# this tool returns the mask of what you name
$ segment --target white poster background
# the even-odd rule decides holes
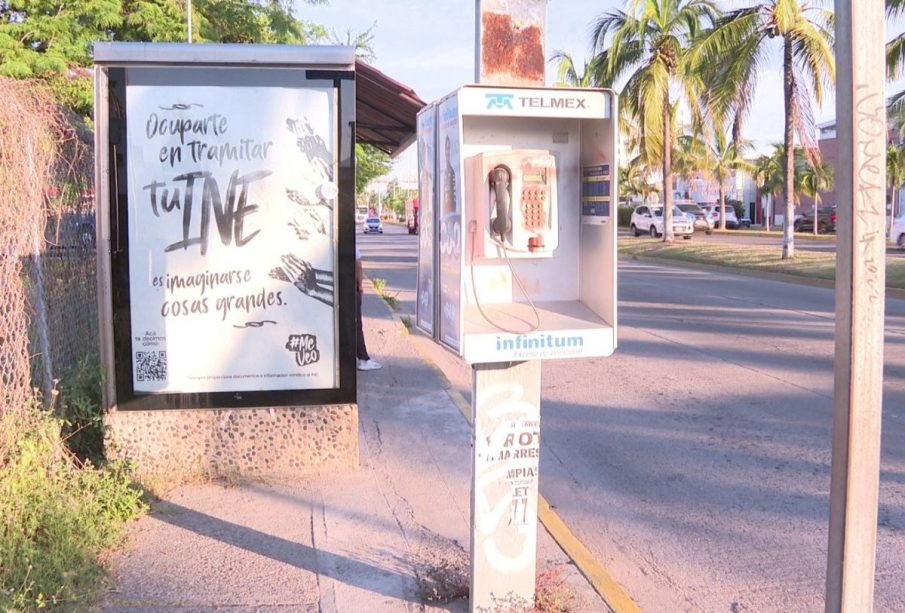
[[[222,87],[156,87],[135,85],[127,88],[129,268],[134,391],[183,393],[336,388],[335,253],[335,95],[332,88]],[[188,180],[176,178],[191,172],[209,172],[209,177],[194,180],[191,198],[186,197]],[[217,193],[226,212],[219,220],[212,204]],[[229,210],[240,211],[243,194],[245,198],[244,214],[229,218]],[[231,186],[232,178],[253,178],[244,187],[240,179]],[[207,238],[198,241],[206,222]],[[190,244],[182,245],[185,227]]]

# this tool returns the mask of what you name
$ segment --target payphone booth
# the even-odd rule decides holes
[[[473,366],[472,414],[474,427],[472,523],[472,611],[492,606],[507,592],[531,601],[535,585],[537,491],[540,421],[540,365],[542,360],[609,356],[617,345],[616,261],[617,97],[611,90],[467,85],[422,110],[418,123],[420,223],[417,326]]]
[[[419,176],[421,228],[420,244],[417,325],[472,364],[544,359],[608,356],[616,346],[616,161],[617,123],[615,117],[616,96],[609,90],[492,87],[471,84],[424,108],[419,116]]]

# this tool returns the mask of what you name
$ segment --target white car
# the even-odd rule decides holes
[[[370,216],[365,221],[364,233],[383,233],[383,228],[381,220],[375,216]]]
[[[740,226],[734,207],[726,203],[725,207],[726,213],[726,229],[738,229]],[[714,228],[719,228],[720,224],[720,208],[719,204],[712,204],[701,207],[710,217],[713,222]]]
[[[695,203],[679,203],[676,206],[688,215],[692,215],[695,229],[703,229],[707,235],[713,234],[714,222],[704,209]]]
[[[643,234],[649,234],[654,238],[662,236],[664,227],[663,214],[663,205],[638,205],[631,215],[631,228],[633,235],[637,237]],[[677,207],[673,205],[673,216],[672,223],[674,235],[681,236],[686,240],[691,239],[694,231],[694,223],[693,218],[682,211]]]
[[[889,237],[891,242],[892,242],[900,249],[905,250],[905,216],[895,219],[892,225]]]

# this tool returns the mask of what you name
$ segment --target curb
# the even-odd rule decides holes
[[[613,613],[641,613],[641,610],[624,589],[612,577],[601,564],[571,531],[545,498],[538,492],[538,519],[567,556],[572,561]],[[468,424],[472,424],[472,412],[470,404],[459,391],[453,388],[451,383],[442,370],[421,347],[416,341],[413,345],[418,355],[443,383],[445,391]],[[421,332],[410,329],[402,320],[403,315],[398,314],[378,295],[401,331],[409,337],[422,336]]]

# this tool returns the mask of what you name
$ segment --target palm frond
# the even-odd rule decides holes
[[[793,55],[798,66],[807,77],[810,87],[818,104],[822,104],[824,97],[824,90],[826,86],[835,82],[835,56],[832,45],[833,34],[812,22],[802,18],[788,33],[793,45]]]
[[[905,0],[886,0],[886,11],[888,17],[893,17],[897,16],[902,13],[905,9]]]
[[[905,32],[894,38],[886,44],[887,78],[891,80],[896,79],[901,76],[903,66],[905,66]]]

